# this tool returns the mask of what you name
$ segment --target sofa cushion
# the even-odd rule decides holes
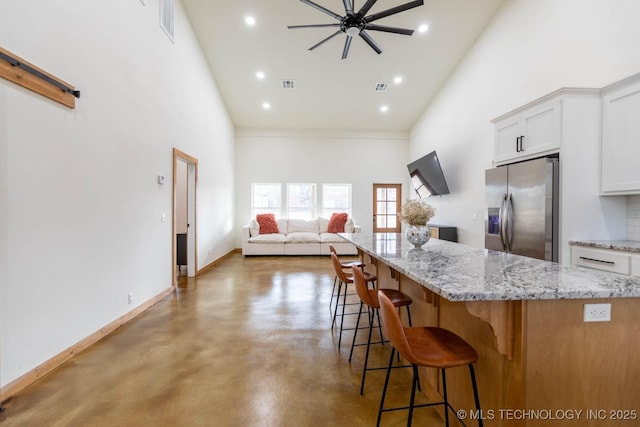
[[[318,220],[316,219],[311,220],[295,219],[289,219],[287,225],[287,233],[300,232],[304,232],[319,233]]]
[[[348,218],[348,214],[346,213],[332,213],[328,226],[328,233],[340,233],[345,231],[345,224]]]
[[[320,242],[323,243],[345,243],[346,241],[345,239],[341,238],[338,234],[332,233],[321,233],[320,236]]]
[[[256,220],[259,225],[259,234],[273,234],[279,232],[277,223],[274,214],[256,214]]]
[[[285,238],[286,243],[320,243],[319,234],[316,232],[308,232],[302,231],[300,232],[289,232],[286,236],[286,240]]]
[[[249,238],[249,243],[273,244],[281,244],[285,243],[286,236],[284,234],[274,233],[269,234],[260,234]]]

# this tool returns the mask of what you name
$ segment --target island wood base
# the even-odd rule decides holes
[[[441,297],[382,263],[374,261],[368,268],[379,276],[379,286],[399,289],[413,298],[412,315],[414,325],[439,326],[457,333],[475,348],[479,357],[476,368],[484,426],[631,426],[640,424],[640,298],[583,299],[453,302]],[[475,407],[467,368],[447,369],[448,394],[453,407],[470,414]],[[611,322],[583,322],[584,303],[611,303]],[[426,394],[432,400],[441,399],[441,383],[439,375],[434,369],[421,369],[421,383]],[[477,425],[477,421],[469,419],[467,414],[466,425]]]

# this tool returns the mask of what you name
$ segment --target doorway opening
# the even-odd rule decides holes
[[[177,286],[178,275],[183,273],[182,266],[186,267],[186,277],[195,277],[197,269],[197,220],[196,209],[198,162],[196,158],[174,148],[173,153],[173,199],[172,232],[172,258],[173,288]]]

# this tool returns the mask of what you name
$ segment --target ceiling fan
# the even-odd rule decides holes
[[[345,11],[345,15],[341,16],[322,6],[310,0],[299,0],[304,3],[336,19],[339,23],[303,25],[296,25],[288,26],[288,29],[322,27],[340,27],[336,32],[308,49],[313,50],[327,41],[341,33],[346,33],[346,39],[342,55],[342,59],[346,59],[348,55],[351,42],[354,36],[359,36],[378,54],[382,53],[382,49],[365,30],[369,30],[386,32],[405,35],[412,35],[414,31],[409,29],[385,26],[374,24],[372,22],[385,17],[395,14],[420,6],[424,4],[424,0],[415,0],[371,15],[365,16],[378,0],[367,0],[360,10],[356,12],[354,8],[354,4],[355,0],[343,0]]]

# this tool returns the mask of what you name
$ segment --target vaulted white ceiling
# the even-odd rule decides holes
[[[203,49],[230,115],[237,128],[269,128],[395,131],[408,131],[424,111],[436,93],[505,0],[426,0],[424,5],[375,21],[379,25],[417,29],[422,24],[428,24],[429,31],[408,36],[376,31],[366,31],[384,51],[379,55],[359,37],[353,38],[347,59],[341,59],[346,37],[342,32],[312,51],[307,50],[336,31],[335,27],[321,28],[287,29],[288,25],[338,23],[334,18],[298,0],[183,0],[190,20]],[[319,5],[340,15],[345,15],[343,0],[313,0]],[[406,3],[410,0],[378,0],[367,15]],[[295,89],[282,89],[283,79],[295,80]],[[388,83],[387,92],[373,92],[377,83]],[[245,16],[253,16],[256,21],[254,26],[245,25]],[[366,0],[355,0],[355,10],[360,9]],[[264,72],[265,78],[260,80],[255,76],[258,71]],[[397,75],[404,80],[399,84],[392,82]],[[269,110],[262,108],[265,101],[270,104]],[[387,106],[388,111],[380,112],[381,106]]]

